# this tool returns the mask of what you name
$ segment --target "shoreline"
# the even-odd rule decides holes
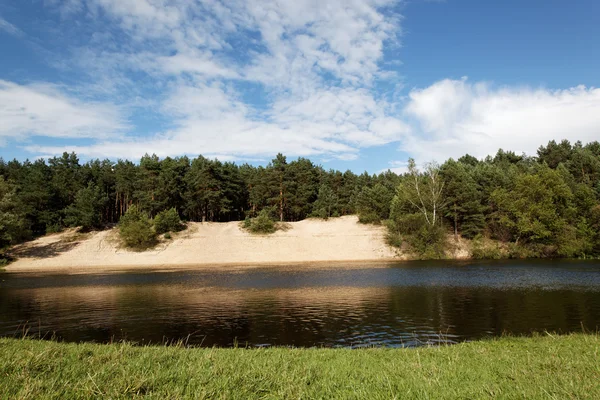
[[[238,263],[232,262],[228,263],[182,264],[151,264],[129,265],[96,265],[85,267],[61,266],[54,266],[41,268],[37,266],[30,267],[22,266],[11,268],[12,263],[4,267],[0,272],[15,274],[40,275],[61,273],[68,275],[91,274],[110,274],[144,272],[166,272],[205,271],[209,270],[216,271],[241,271],[265,268],[294,269],[301,267],[305,269],[358,269],[363,268],[364,264],[368,264],[369,268],[385,268],[388,264],[416,260],[396,258],[387,259],[343,260],[290,261],[280,262],[256,262]],[[332,268],[323,268],[328,266]]]
[[[334,268],[365,263],[375,265],[406,260],[407,257],[385,243],[385,227],[360,224],[356,215],[325,220],[311,219],[288,223],[289,229],[269,235],[253,235],[239,228],[239,222],[211,223],[189,223],[186,230],[173,235],[173,240],[163,240],[156,248],[141,252],[130,251],[119,247],[117,229],[80,234],[73,229],[61,233],[48,235],[14,247],[9,254],[17,259],[3,268],[7,273],[62,273],[73,274],[148,271],[217,270],[244,270],[265,267],[301,266],[305,267],[329,265]]]

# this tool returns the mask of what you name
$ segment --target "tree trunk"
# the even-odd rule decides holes
[[[457,207],[455,202],[454,205],[454,237],[456,242],[458,241],[457,224]]]
[[[282,174],[280,181],[280,222],[283,222],[283,176]]]

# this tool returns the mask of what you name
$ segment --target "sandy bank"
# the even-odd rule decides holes
[[[139,253],[118,248],[115,230],[95,232],[82,237],[69,232],[47,236],[15,247],[11,252],[18,260],[5,268],[10,272],[43,272],[47,271],[76,273],[109,271],[139,268],[171,269],[180,268],[208,268],[226,265],[249,266],[263,264],[285,264],[327,262],[382,261],[398,259],[396,251],[384,243],[385,228],[359,224],[356,217],[348,216],[325,221],[313,219],[290,223],[290,229],[267,236],[252,235],[240,229],[238,222],[220,223],[190,223],[187,230],[178,234],[173,240],[166,241],[153,250]]]

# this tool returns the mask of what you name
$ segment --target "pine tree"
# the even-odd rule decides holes
[[[440,174],[445,183],[444,192],[446,206],[444,210],[444,215],[453,227],[455,239],[459,233],[464,237],[471,238],[482,232],[485,226],[485,214],[486,208],[483,204],[483,196],[476,182],[473,177],[471,165],[457,162],[451,159],[441,166]]]
[[[23,220],[18,211],[18,206],[15,186],[5,181],[4,177],[0,175],[0,258],[2,255],[2,251],[10,244],[21,238],[23,226]]]
[[[74,203],[67,208],[65,221],[67,225],[74,226],[80,226],[84,229],[101,228],[104,222],[103,217],[103,211],[108,201],[108,197],[98,185],[90,182],[86,188],[80,189],[76,195]]]

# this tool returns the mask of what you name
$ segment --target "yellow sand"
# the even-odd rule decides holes
[[[326,221],[312,219],[289,223],[289,229],[266,236],[249,234],[239,228],[239,222],[219,223],[190,223],[187,230],[174,236],[173,240],[166,240],[155,249],[143,252],[134,252],[119,248],[116,230],[97,232],[86,235],[76,235],[73,231],[47,236],[15,247],[12,253],[19,259],[5,268],[10,272],[40,272],[49,271],[77,273],[122,270],[140,267],[165,269],[184,268],[204,268],[228,265],[246,266],[264,264],[286,264],[343,261],[382,261],[399,259],[397,252],[384,243],[385,231],[383,227],[359,224],[355,216],[347,216]]]

